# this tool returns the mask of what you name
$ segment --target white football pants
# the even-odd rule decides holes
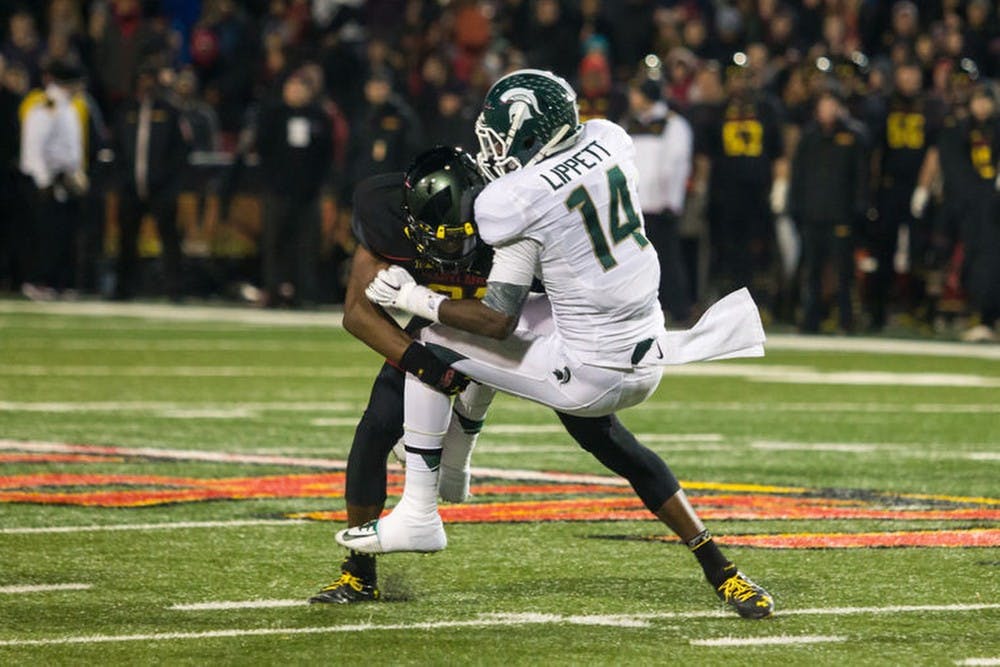
[[[529,297],[516,330],[509,338],[501,341],[460,331],[443,325],[431,325],[421,330],[417,339],[447,357],[449,351],[459,357],[450,363],[454,368],[481,383],[500,391],[545,405],[559,411],[579,416],[603,416],[641,403],[656,390],[662,374],[662,367],[650,366],[628,369],[604,368],[580,363],[554,330],[549,302],[543,295]],[[447,427],[449,416],[449,398],[408,377],[406,384],[404,407],[407,445],[432,449]]]

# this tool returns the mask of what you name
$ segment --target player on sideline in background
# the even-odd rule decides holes
[[[628,135],[615,124],[597,119],[580,125],[573,89],[562,79],[539,70],[519,70],[501,79],[490,89],[476,127],[481,149],[476,161],[491,182],[475,200],[474,212],[483,240],[495,247],[484,300],[453,300],[418,285],[405,270],[397,266],[380,271],[365,293],[378,305],[404,310],[436,323],[421,330],[418,338],[458,371],[502,391],[533,400],[580,419],[592,419],[596,431],[617,411],[640,403],[657,389],[663,365],[701,360],[763,355],[763,332],[756,306],[743,289],[716,303],[690,332],[666,332],[657,300],[658,258],[643,233],[642,219],[632,202],[636,200],[634,149]],[[438,551],[448,543],[437,508],[437,487],[443,437],[450,417],[450,398],[408,377],[405,387],[404,424],[407,470],[402,500],[388,516],[338,533],[338,543],[360,552]],[[725,558],[691,507],[675,477],[663,463],[670,481],[670,491],[653,511],[691,547],[720,598],[746,618],[764,618],[773,612],[773,599]],[[537,275],[543,283],[548,298],[529,299],[530,286]],[[551,304],[551,324],[539,323],[539,310]]]

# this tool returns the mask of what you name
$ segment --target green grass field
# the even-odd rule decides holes
[[[670,369],[652,400],[621,415],[626,423],[671,464],[732,559],[774,594],[778,612],[765,622],[748,622],[722,610],[692,557],[647,516],[633,496],[559,430],[551,412],[504,396],[493,407],[475,456],[474,501],[444,508],[450,544],[443,554],[386,556],[380,560],[383,602],[345,607],[305,604],[306,598],[334,576],[342,552],[332,540],[343,505],[343,461],[380,360],[325,316],[169,307],[41,306],[7,300],[0,309],[0,664],[862,664],[1000,664],[1000,348],[855,339],[774,337],[766,359]],[[399,494],[398,470],[389,485]]]

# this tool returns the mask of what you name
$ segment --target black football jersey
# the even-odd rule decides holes
[[[483,298],[486,288],[486,280],[492,264],[492,250],[483,244],[478,256],[470,268],[463,272],[443,272],[433,263],[420,258],[414,245],[405,234],[406,217],[403,207],[403,181],[405,176],[401,171],[368,177],[361,182],[355,190],[352,229],[358,243],[374,255],[392,264],[398,265],[408,270],[418,283],[451,298]]]
[[[888,101],[882,117],[875,124],[876,142],[882,149],[882,178],[881,187],[888,188],[899,186],[908,193],[915,185],[927,148],[936,143],[944,113],[941,105],[930,99],[922,97],[910,98],[894,95]]]
[[[708,155],[712,160],[712,183],[715,188],[724,188],[733,183],[766,185],[771,180],[771,164],[783,153],[783,140],[781,132],[781,120],[774,104],[768,98],[739,102],[735,100],[719,109],[718,116],[704,126],[705,133],[701,138],[698,152]]]

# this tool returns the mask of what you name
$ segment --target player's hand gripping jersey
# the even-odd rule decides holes
[[[657,300],[660,269],[656,252],[644,235],[643,220],[636,189],[637,171],[632,140],[620,126],[602,119],[585,122],[580,138],[571,148],[491,182],[475,201],[475,215],[482,240],[497,247],[525,238],[538,242],[539,262],[537,270],[551,304],[557,332],[583,363],[624,369],[632,366],[636,343],[661,334],[665,322]]]
[[[354,196],[354,212],[352,228],[357,241],[371,253],[389,263],[402,266],[411,274],[418,283],[451,298],[481,298],[485,292],[486,278],[490,269],[492,253],[488,248],[482,248],[473,263],[464,271],[446,271],[427,259],[421,258],[415,245],[405,233],[407,221],[403,206],[403,184],[405,173],[399,172],[369,177],[359,184]]]

